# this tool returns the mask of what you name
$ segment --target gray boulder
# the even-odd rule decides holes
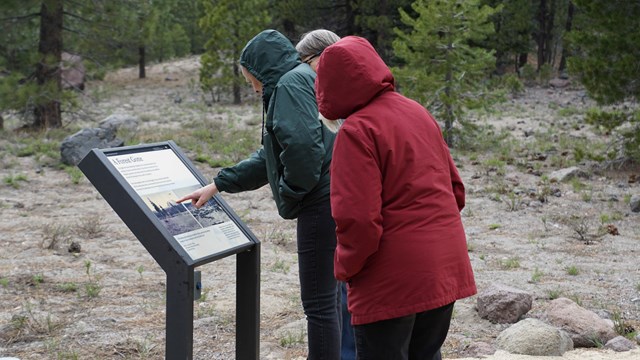
[[[636,348],[638,346],[634,342],[622,336],[617,336],[606,343],[604,347],[605,349],[609,349],[618,352],[622,352],[629,351]]]
[[[84,158],[89,151],[95,148],[106,148],[119,147],[124,145],[123,141],[115,137],[115,130],[102,128],[92,128],[90,129],[83,129],[72,135],[64,139],[60,146],[61,156],[61,161],[65,164],[75,166]]]
[[[306,340],[307,328],[307,320],[303,318],[293,322],[287,324],[275,330],[275,336],[282,341],[284,339],[288,339],[292,340],[296,339],[302,341]]]
[[[139,124],[139,120],[136,116],[125,114],[113,114],[101,121],[98,126],[105,129],[113,129],[116,133],[122,130],[130,133],[134,133],[137,129]]]
[[[594,347],[598,344],[604,344],[608,341],[617,336],[610,320],[602,319],[595,313],[581,307],[571,300],[566,298],[559,298],[550,302],[545,312],[545,320],[549,323],[566,331],[572,339],[575,347]]]
[[[533,297],[530,293],[511,287],[500,284],[493,284],[479,293],[477,297],[477,307],[480,317],[488,320],[494,323],[514,323],[518,321],[522,315],[526,314],[532,308]]]
[[[564,182],[572,179],[578,177],[583,178],[587,178],[588,176],[584,171],[577,167],[570,167],[563,169],[557,170],[549,174],[549,180],[555,182]]]
[[[571,83],[568,79],[556,78],[553,79],[549,81],[549,86],[553,87],[554,88],[564,88],[570,85]]]
[[[562,354],[573,349],[573,342],[567,333],[561,330],[536,319],[528,318],[517,323],[502,331],[496,339],[496,345],[498,349],[507,351],[514,354],[520,354],[536,356],[562,356]]]
[[[640,195],[635,195],[631,197],[630,202],[630,207],[632,212],[640,212]]]

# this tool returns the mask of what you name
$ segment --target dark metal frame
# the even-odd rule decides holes
[[[235,254],[237,259],[236,280],[236,359],[259,359],[259,351],[260,242],[223,199],[217,194],[214,199],[244,233],[251,242],[194,260],[188,255],[109,160],[108,156],[164,149],[171,149],[203,186],[208,183],[177,145],[172,141],[108,149],[94,149],[85,156],[78,166],[89,180],[166,273],[167,278],[166,323],[166,359],[193,359],[193,306],[195,288],[194,273],[195,267]]]

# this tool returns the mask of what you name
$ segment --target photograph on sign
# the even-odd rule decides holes
[[[227,250],[251,242],[247,237],[216,201],[212,199],[198,210],[189,202],[177,203],[176,200],[196,190],[202,186],[199,181],[175,153],[172,149],[165,147],[156,149],[147,149],[143,151],[123,154],[116,153],[106,154],[109,160],[144,202],[151,211],[193,260],[195,260]]]

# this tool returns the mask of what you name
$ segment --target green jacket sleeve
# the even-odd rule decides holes
[[[264,149],[262,148],[255,152],[248,158],[231,167],[221,169],[214,181],[219,191],[233,193],[257,189],[267,184],[266,162],[264,156]]]
[[[282,200],[289,203],[300,203],[305,195],[313,189],[320,179],[325,152],[322,135],[322,125],[318,118],[318,112],[314,94],[312,88],[290,83],[285,85],[280,85],[276,88],[273,121],[273,132],[282,150],[280,154],[280,161],[283,167],[282,176],[279,180],[278,189]]]

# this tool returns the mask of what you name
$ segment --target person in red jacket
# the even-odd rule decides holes
[[[460,213],[465,204],[464,186],[436,121],[422,105],[395,92],[392,73],[371,45],[364,38],[349,36],[326,48],[319,59],[316,81],[316,96],[320,113],[328,119],[345,119],[335,141],[331,168],[331,203],[338,241],[334,261],[335,278],[348,283],[349,310],[355,330],[358,359],[436,359],[447,334],[455,301],[473,295],[477,292],[470,261],[467,252],[466,239]]]

